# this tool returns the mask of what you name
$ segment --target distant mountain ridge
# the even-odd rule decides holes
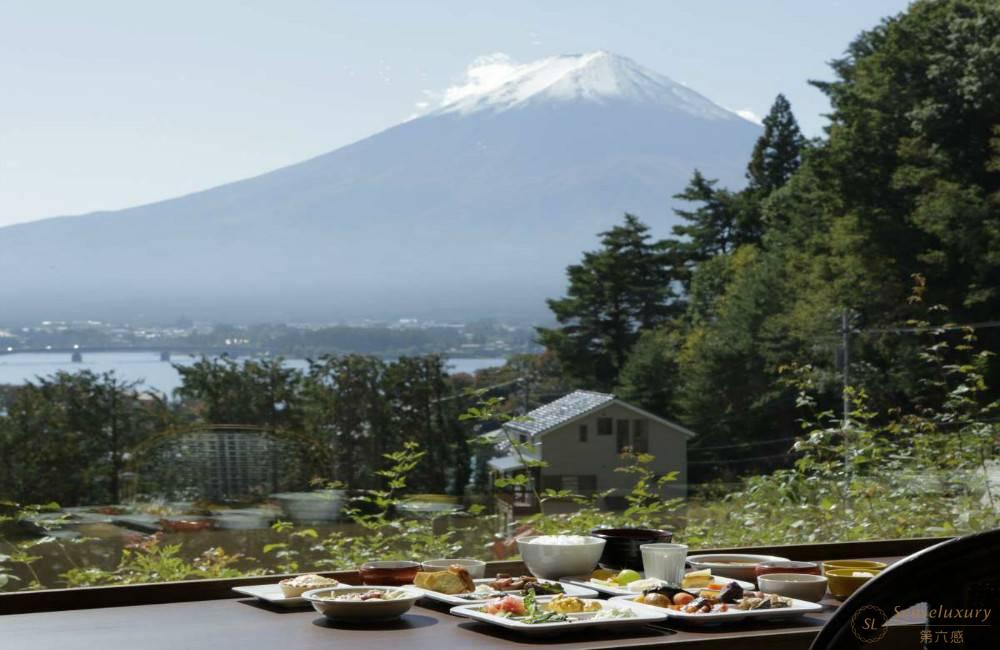
[[[671,196],[683,187],[694,168],[737,186],[760,127],[716,105],[699,94],[624,57],[605,52],[555,57],[518,67],[503,83],[462,97],[427,114],[321,156],[258,176],[169,200],[117,211],[50,219],[0,228],[0,321],[46,318],[171,319],[183,314],[196,318],[235,321],[415,317],[464,318],[492,317],[536,319],[546,316],[544,299],[563,292],[565,266],[596,245],[596,233],[618,222],[625,211],[636,213],[664,235],[674,221]]]

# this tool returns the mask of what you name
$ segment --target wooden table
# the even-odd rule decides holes
[[[704,629],[654,625],[615,632],[586,630],[550,639],[534,639],[447,614],[447,606],[417,605],[398,622],[359,627],[332,623],[312,610],[284,610],[265,606],[247,598],[13,615],[0,618],[0,647],[13,649],[62,650],[73,648],[104,650],[306,650],[335,648],[365,650],[457,650],[466,648],[501,649],[540,647],[556,647],[568,650],[608,648],[755,648],[806,648],[835,606],[828,604],[828,611],[790,623],[765,625],[740,624],[731,628]]]
[[[39,650],[64,650],[71,648],[106,650],[305,650],[337,648],[364,650],[456,650],[469,648],[488,650],[546,647],[569,650],[635,648],[698,649],[806,648],[839,604],[831,599],[823,601],[824,611],[784,622],[735,624],[731,627],[682,627],[672,622],[614,631],[587,630],[552,638],[532,638],[448,614],[448,606],[423,600],[399,621],[367,626],[353,626],[330,622],[313,610],[276,608],[235,594],[232,598],[103,608],[17,614],[0,617],[0,647]],[[878,557],[879,561],[894,562],[899,557]]]

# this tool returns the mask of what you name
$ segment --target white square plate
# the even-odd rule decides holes
[[[775,620],[786,619],[822,611],[824,605],[796,599],[789,599],[792,603],[791,607],[751,611],[732,608],[725,612],[697,613],[689,613],[637,603],[631,600],[637,596],[633,594],[629,596],[619,596],[612,598],[607,602],[629,602],[642,608],[658,611],[665,613],[670,621],[680,622],[693,625],[703,625],[726,624],[749,620]]]
[[[592,580],[589,576],[572,576],[560,578],[560,582],[576,585],[595,590],[602,594],[613,596],[617,596],[638,595],[639,592],[631,591],[625,587],[609,585],[605,583]],[[753,590],[757,587],[751,583],[744,581],[721,577],[723,576],[713,576],[713,581],[722,584],[727,584],[730,582],[736,582],[741,587],[746,590]],[[693,588],[686,591],[696,592],[701,590],[701,588]]]
[[[527,635],[550,635],[571,630],[596,627],[609,628],[629,627],[661,622],[667,619],[666,614],[651,607],[627,601],[615,602],[598,600],[589,602],[599,602],[602,609],[623,608],[631,609],[635,613],[635,617],[627,618],[594,619],[596,612],[569,614],[571,621],[534,624],[525,623],[515,619],[490,614],[480,611],[482,604],[465,605],[452,608],[449,613],[501,627]]]
[[[285,597],[279,584],[275,584],[257,585],[238,587],[234,587],[233,591],[245,595],[250,596],[280,607],[310,607],[310,602],[301,597]]]
[[[500,596],[494,595],[489,595],[477,597],[472,594],[457,595],[445,594],[426,589],[414,587],[428,598],[451,605],[462,605],[485,602]],[[593,589],[572,584],[562,582],[566,595],[584,598],[590,598],[598,596],[598,592]],[[473,581],[478,585],[483,585],[491,582],[495,579],[478,579]],[[500,592],[504,595],[520,595],[521,590]],[[548,595],[539,595],[538,599],[542,600],[553,597]],[[539,582],[548,583],[553,581],[542,580]]]

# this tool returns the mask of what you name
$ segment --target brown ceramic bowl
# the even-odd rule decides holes
[[[755,569],[755,575],[758,576],[775,573],[785,574],[790,573],[817,575],[821,575],[820,565],[815,562],[798,561],[788,560],[786,561],[775,561],[763,562],[757,565]]]
[[[606,541],[599,563],[602,568],[618,570],[625,569],[631,569],[642,572],[643,568],[642,556],[640,549],[641,545],[653,543],[669,543],[672,539],[672,532],[663,530],[643,528],[606,528],[593,530],[591,534]]]
[[[373,561],[363,564],[359,571],[363,584],[368,585],[400,586],[412,584],[416,574],[421,566],[418,562],[408,561],[386,560],[388,561]]]

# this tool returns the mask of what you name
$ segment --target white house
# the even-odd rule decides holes
[[[529,469],[540,489],[564,489],[583,494],[612,489],[616,491],[604,504],[611,508],[623,506],[623,498],[635,480],[633,475],[614,471],[623,464],[619,454],[627,448],[637,452],[647,452],[656,458],[650,466],[658,475],[678,471],[677,481],[667,484],[664,496],[685,496],[687,477],[687,443],[695,434],[689,430],[621,400],[610,394],[578,390],[528,413],[520,420],[505,423],[502,428],[484,435],[507,455],[489,460],[492,477],[508,476],[524,472],[523,452],[519,455],[510,442],[531,443],[534,457],[545,462],[545,466]],[[504,499],[512,509],[535,508],[530,492],[516,489]]]

